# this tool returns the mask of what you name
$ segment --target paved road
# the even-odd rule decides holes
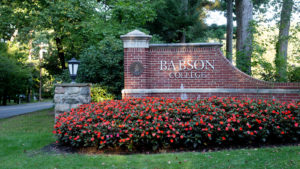
[[[53,107],[54,104],[51,102],[42,102],[40,103],[33,103],[17,105],[7,106],[0,106],[0,119],[5,118],[6,118],[14,116],[19,115],[36,111],[46,109]]]

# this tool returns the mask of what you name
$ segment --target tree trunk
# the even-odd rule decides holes
[[[279,34],[278,41],[276,45],[276,55],[275,59],[276,73],[276,80],[280,82],[286,82],[287,80],[287,60],[288,40],[290,24],[290,20],[292,11],[293,4],[293,0],[283,0],[282,5],[281,16],[279,30]]]
[[[27,96],[27,102],[30,103],[31,101],[31,88],[29,86]]]
[[[4,90],[2,100],[3,98],[2,103],[2,105],[7,105],[7,92],[8,91]]]
[[[61,38],[57,37],[55,39],[58,53],[58,57],[59,57],[61,63],[62,69],[66,69],[65,62],[65,58],[63,48],[62,42]]]
[[[183,32],[181,34],[180,43],[185,43],[186,41],[185,29],[183,29]]]
[[[233,31],[233,15],[232,17],[233,9],[233,4],[232,0],[227,0],[227,25],[226,42],[226,56],[229,61],[232,62],[232,47]]]
[[[33,40],[32,35],[33,31],[34,30],[30,31],[29,36],[30,34],[29,47],[29,51],[28,60],[31,61],[32,59],[32,51],[33,53],[32,44]]]
[[[236,57],[237,68],[238,68],[242,71],[250,75],[251,75],[251,62],[252,46],[253,36],[251,22],[253,18],[253,14],[252,13],[253,9],[253,5],[252,0],[236,0],[236,6],[237,26],[237,37],[236,46],[237,50]]]

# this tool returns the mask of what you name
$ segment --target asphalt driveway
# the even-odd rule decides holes
[[[28,113],[40,110],[47,109],[53,107],[54,104],[51,102],[39,102],[37,103],[33,103],[17,105],[7,106],[0,106],[0,119],[5,118],[11,117],[14,116]]]

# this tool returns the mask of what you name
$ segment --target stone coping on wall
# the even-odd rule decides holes
[[[219,46],[219,47],[223,46],[222,44],[218,43],[170,43],[166,44],[151,44],[148,46],[153,47],[204,47]]]
[[[62,83],[60,84],[55,84],[56,87],[84,87],[88,86],[89,87],[93,85],[89,83]]]
[[[278,93],[285,94],[283,93],[291,94],[295,94],[299,93],[300,95],[300,89],[239,89],[221,88],[190,88],[186,89],[123,89],[122,92],[123,94],[130,93],[175,93],[260,93],[269,94],[267,93],[273,94]]]

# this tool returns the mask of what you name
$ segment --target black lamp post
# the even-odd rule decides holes
[[[72,80],[71,84],[72,83],[75,83],[75,81],[77,74],[78,67],[80,63],[80,61],[79,61],[74,58],[72,58],[72,59],[68,61],[68,65],[70,76]]]

